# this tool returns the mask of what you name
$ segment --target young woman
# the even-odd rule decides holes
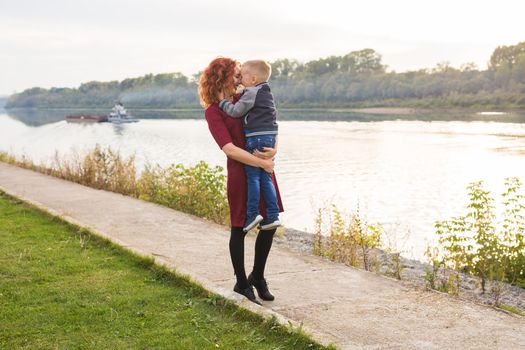
[[[268,148],[263,152],[258,152],[251,154],[244,150],[245,142],[242,123],[242,118],[233,118],[224,113],[217,104],[223,97],[237,99],[239,95],[235,95],[236,89],[241,82],[240,63],[229,58],[216,58],[208,65],[201,76],[199,83],[199,93],[201,104],[205,109],[205,115],[210,132],[220,148],[227,155],[227,193],[230,210],[231,228],[231,234],[229,244],[230,255],[236,278],[234,291],[244,296],[254,303],[260,304],[255,297],[252,286],[256,288],[260,299],[271,301],[275,298],[270,292],[264,276],[265,265],[271,248],[276,229],[259,231],[255,245],[255,253],[253,270],[247,278],[244,265],[244,242],[245,234],[243,230],[247,206],[247,188],[244,164],[262,168],[268,172],[273,173],[274,164],[272,160],[276,153],[276,148]],[[274,174],[272,176],[276,191],[280,212],[283,211],[278,187]],[[260,212],[265,212],[263,207]]]

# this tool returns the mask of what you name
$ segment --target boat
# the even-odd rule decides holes
[[[139,120],[129,115],[128,115],[126,110],[123,106],[122,103],[117,103],[113,108],[112,112],[108,115],[107,120],[109,122],[118,124],[125,123],[131,123],[138,122]]]
[[[68,115],[65,117],[66,121],[71,122],[88,123],[92,123],[107,122],[108,120],[108,116],[102,115],[79,114],[78,114],[76,115]]]
[[[118,124],[125,123],[132,123],[137,122],[140,120],[129,116],[114,116],[110,114],[107,118],[107,122]]]
[[[113,108],[111,113],[108,115],[96,115],[84,114],[68,115],[64,118],[69,122],[88,123],[108,122],[117,124],[138,122],[139,119],[134,118],[128,114],[126,110],[121,103],[117,103]]]

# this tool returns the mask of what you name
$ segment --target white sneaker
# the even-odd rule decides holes
[[[263,230],[268,230],[276,228],[280,226],[281,226],[280,221],[278,219],[273,222],[267,224],[261,225],[260,224],[260,229]]]
[[[249,231],[258,225],[263,219],[264,218],[260,215],[257,215],[254,219],[254,220],[246,224],[246,225],[243,229],[244,232],[248,232]]]

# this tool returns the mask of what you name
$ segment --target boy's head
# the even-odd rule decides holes
[[[242,84],[246,87],[251,87],[263,82],[268,81],[271,74],[271,68],[270,64],[263,60],[252,60],[243,63],[241,69],[242,80]]]

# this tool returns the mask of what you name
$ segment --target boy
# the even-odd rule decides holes
[[[241,68],[241,81],[245,89],[238,102],[234,104],[227,100],[220,101],[219,107],[229,115],[235,118],[244,117],[243,122],[244,133],[246,138],[246,150],[251,153],[255,150],[263,151],[265,147],[274,148],[278,130],[278,126],[276,121],[277,113],[272,93],[267,82],[271,74],[271,66],[264,60],[252,60],[244,63]],[[262,169],[245,165],[248,192],[246,221],[243,229],[246,233],[260,223],[260,229],[267,230],[280,226],[278,207],[275,188],[273,184],[271,175]],[[259,212],[259,204],[261,190],[266,208],[266,218],[262,217]]]

